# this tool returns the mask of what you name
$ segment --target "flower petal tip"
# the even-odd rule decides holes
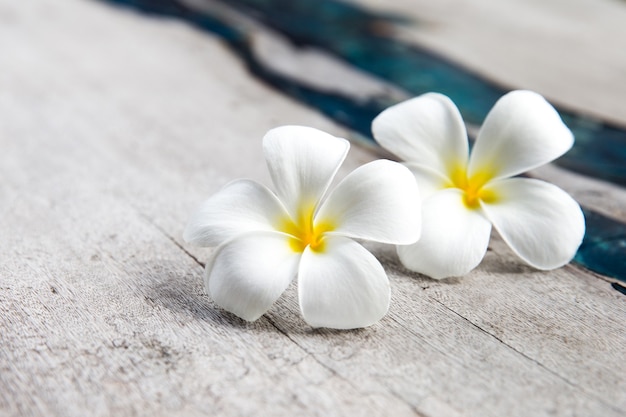
[[[361,245],[350,239],[339,236],[331,236],[328,243],[328,252],[324,254],[316,254],[309,250],[304,252],[300,265],[298,276],[298,289],[301,311],[306,322],[313,327],[321,327],[339,329],[352,329],[366,327],[378,322],[388,312],[390,300],[390,287],[388,278],[382,266],[374,256]]]

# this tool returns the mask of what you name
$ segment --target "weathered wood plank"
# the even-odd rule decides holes
[[[252,80],[220,42],[174,22],[155,20],[91,2],[73,0],[62,3],[41,0],[27,3],[0,2],[0,48],[3,52],[0,92],[0,122],[0,233],[0,414],[7,415],[289,415],[420,415],[431,416],[624,415],[626,398],[623,392],[626,306],[623,297],[602,280],[571,265],[548,274],[524,267],[496,238],[482,266],[466,278],[437,282],[403,270],[390,247],[372,245],[391,277],[394,303],[388,316],[372,328],[348,332],[312,330],[300,319],[294,289],[290,288],[267,316],[250,325],[216,308],[203,292],[200,266],[192,256],[204,261],[211,251],[184,246],[179,235],[193,206],[233,178],[246,177],[269,182],[259,148],[263,132],[279,124],[301,123],[347,136],[340,128]],[[343,173],[376,155],[354,146]],[[622,199],[625,191],[615,186],[611,192]],[[596,186],[592,184],[579,190],[583,194]]]

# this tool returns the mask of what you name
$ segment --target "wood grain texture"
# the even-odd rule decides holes
[[[602,278],[571,265],[546,274],[524,266],[495,235],[482,266],[463,278],[436,282],[401,268],[392,247],[369,245],[389,274],[393,292],[390,313],[372,328],[346,332],[310,329],[300,318],[294,285],[257,323],[247,323],[217,308],[202,290],[202,265],[212,251],[185,246],[180,236],[188,215],[198,203],[233,178],[248,177],[270,184],[260,150],[260,139],[267,129],[283,124],[306,124],[346,137],[350,133],[253,80],[220,42],[174,21],[155,19],[85,0],[15,2],[0,0],[0,364],[0,416],[201,416],[361,415],[366,416],[623,416],[626,412],[625,376],[626,372],[626,300]],[[594,181],[584,183],[552,166],[536,175],[558,179],[559,185],[623,220],[626,191]],[[340,176],[378,155],[354,145]]]

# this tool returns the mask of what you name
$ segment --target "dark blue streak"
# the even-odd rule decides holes
[[[110,2],[130,6],[146,13],[179,18],[218,36],[228,44],[234,53],[238,55],[253,74],[282,92],[317,109],[334,120],[366,137],[371,138],[370,128],[372,119],[390,104],[383,98],[358,101],[353,98],[331,93],[319,91],[271,70],[255,57],[246,33],[211,16],[186,7],[175,0],[105,0]],[[584,240],[574,260],[593,271],[619,279],[626,282],[626,226],[586,208],[585,212],[587,229]],[[438,85],[447,87],[438,89],[453,97],[456,90],[473,92],[468,95],[463,93],[464,100],[456,99],[466,111],[466,117],[472,121],[477,120],[504,91],[496,88],[487,88],[485,82],[456,68],[452,70],[442,63],[441,59],[431,55],[423,64],[414,63],[413,75],[415,88],[426,88],[433,81],[426,75],[420,80],[420,71],[434,71],[438,76]],[[322,14],[339,26],[346,26],[348,31],[361,31],[382,19],[352,7],[330,0],[320,0],[318,4]],[[355,56],[362,60],[371,60],[375,63],[388,58],[390,51],[379,57],[372,52],[373,48],[359,46],[357,41],[349,37],[343,41],[344,47],[354,51],[362,51]],[[320,20],[319,16],[312,19],[298,18],[296,13],[290,25],[292,31],[310,32],[301,28],[306,25]],[[581,162],[581,172],[590,165],[582,163],[584,152],[578,147],[571,152],[577,152],[579,157],[560,161],[565,164]],[[321,37],[329,38],[345,36],[342,30],[326,33],[318,28]],[[600,150],[604,149],[611,163],[618,163],[622,157],[599,146]],[[396,45],[393,54],[412,53],[410,47]],[[397,69],[400,78],[407,77],[407,69],[403,66],[412,64],[404,62]],[[277,11],[277,15],[288,21],[290,11],[287,7],[282,11]],[[582,142],[590,146],[594,135],[582,136]],[[294,1],[292,6],[306,7],[307,2]],[[586,125],[582,132],[594,132],[593,125]],[[318,7],[310,6],[311,15],[316,16]],[[389,71],[389,63],[380,63],[381,67]],[[570,123],[583,123],[581,118],[574,118]],[[306,43],[301,37],[295,36],[295,42]],[[615,129],[616,138],[624,132]],[[595,156],[590,159],[596,162]]]
[[[613,283],[611,284],[614,289],[623,294],[626,295],[626,287],[623,286],[617,283]]]

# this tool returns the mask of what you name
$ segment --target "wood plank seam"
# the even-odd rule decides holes
[[[500,343],[526,359],[534,363],[541,368],[552,374],[571,386],[582,391],[585,394],[603,403],[608,407],[612,408],[616,411],[621,411],[620,409],[607,402],[601,397],[586,391],[585,388],[571,381],[557,372],[551,369],[541,362],[520,351],[503,340],[494,334],[481,327],[477,324],[471,321],[469,318],[465,317],[435,298],[433,297],[429,297],[434,301],[469,324],[473,327],[495,339]]]
[[[337,377],[358,391],[361,390],[359,386],[354,384],[354,382],[345,377],[336,370],[322,361],[314,354],[308,351],[305,347],[301,345],[287,332],[280,328],[270,316],[264,316],[267,320],[277,331],[285,336],[301,349],[318,364],[329,371],[333,375]],[[426,417],[419,413],[415,406],[409,403],[395,392],[395,391],[386,386],[385,387],[388,393],[398,400],[406,405],[415,413],[417,417]]]

